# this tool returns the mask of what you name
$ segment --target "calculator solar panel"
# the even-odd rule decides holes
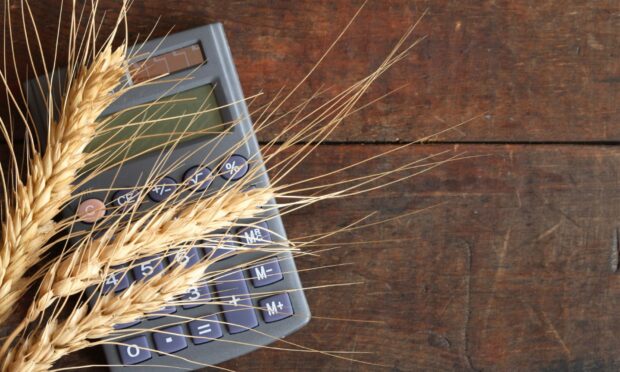
[[[131,62],[126,77],[128,84],[146,82],[166,74],[166,79],[130,90],[111,105],[101,117],[117,114],[110,125],[119,127],[96,139],[93,145],[114,144],[98,165],[114,161],[119,156],[134,158],[90,178],[79,190],[83,196],[69,204],[63,212],[65,218],[78,215],[72,231],[89,231],[103,216],[101,206],[120,208],[132,206],[138,211],[148,210],[184,187],[190,192],[207,194],[242,180],[250,188],[268,187],[269,183],[222,25],[213,24],[178,33],[140,45],[134,55],[149,55]],[[209,270],[212,280],[206,285],[197,285],[182,296],[179,306],[170,306],[130,324],[114,325],[118,331],[114,343],[103,347],[112,371],[128,366],[137,371],[151,370],[156,366],[196,369],[220,363],[252,351],[291,334],[309,321],[310,314],[291,252],[281,251],[268,252],[256,246],[281,246],[286,244],[286,236],[279,213],[275,208],[266,208],[263,214],[241,223],[235,231],[220,231],[220,242],[197,242],[194,247],[163,256],[149,257],[120,268],[108,277],[99,290],[120,294],[136,281],[149,279],[171,265],[191,265],[207,257],[218,259]],[[161,151],[146,151],[157,148],[156,143],[135,141],[128,145],[123,140],[135,134],[120,126],[133,107],[155,101],[163,102],[159,107],[176,118],[175,110],[205,110],[198,119],[161,121],[162,126],[149,128],[148,138],[157,137],[162,127],[169,133],[172,126],[191,127],[195,130],[219,134],[217,142],[207,135],[194,137],[179,142],[163,161]],[[34,117],[43,131],[48,114],[35,82],[26,83],[29,102]],[[156,167],[168,170],[143,198],[137,191]],[[183,101],[185,97],[199,97],[203,107],[180,107],[175,102]],[[140,112],[146,118],[157,113]],[[56,85],[62,77],[55,77]],[[236,249],[245,249],[242,254]]]

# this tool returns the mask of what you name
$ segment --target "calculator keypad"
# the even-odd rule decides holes
[[[241,334],[259,326],[260,317],[266,323],[272,323],[292,316],[294,312],[288,293],[280,293],[253,300],[250,288],[263,288],[283,280],[284,274],[277,258],[272,258],[239,269],[214,279],[213,290],[206,284],[197,284],[180,297],[179,307],[170,305],[150,314],[144,319],[115,325],[113,329],[126,331],[136,326],[150,328],[149,322],[183,310],[193,312],[186,315],[182,313],[175,319],[177,324],[166,326],[154,326],[157,330],[127,339],[116,346],[121,362],[126,365],[141,364],[159,355],[174,354],[186,349],[192,344],[199,345],[208,343],[228,335]],[[180,248],[163,255],[154,256],[135,261],[124,270],[112,272],[103,284],[101,290],[104,294],[113,291],[117,293],[127,289],[134,280],[148,280],[164,271],[167,265],[173,267],[180,265],[191,267],[203,258],[218,261],[238,256],[237,249],[250,250],[271,244],[273,240],[268,223],[261,221],[237,230],[235,234],[222,233],[221,236],[189,248]],[[181,186],[193,191],[204,191],[213,183],[213,171],[207,167],[194,166],[184,172]],[[219,167],[218,175],[227,182],[239,180],[247,174],[250,165],[244,156],[232,155]],[[180,185],[173,177],[164,177],[148,191],[149,199],[156,203],[161,202],[175,193]],[[78,215],[85,222],[95,222],[105,215],[104,202],[91,197],[78,206]],[[117,191],[109,201],[117,208],[128,208],[141,200],[139,190],[130,188]],[[186,321],[182,320],[204,305],[208,314],[198,315],[198,319]],[[215,303],[221,311],[212,310]]]
[[[183,321],[183,317],[190,316],[181,314],[176,318],[177,324],[162,328],[122,341],[123,345],[117,345],[117,351],[123,364],[130,365],[140,364],[158,355],[174,354],[189,347],[190,343],[194,345],[206,344],[227,335],[237,335],[260,326],[260,319],[265,323],[273,323],[293,316],[294,310],[289,293],[278,293],[253,299],[250,288],[264,288],[283,280],[284,275],[278,258],[272,257],[214,278],[213,291],[208,284],[198,283],[179,298],[180,302],[178,306],[167,306],[151,314],[145,319],[114,325],[116,330],[127,330],[145,321],[160,319],[170,314],[177,313],[180,309],[192,311],[210,301],[207,314],[198,315],[199,319]],[[122,271],[118,266],[102,286],[102,291],[120,292],[128,288],[134,280],[148,280],[164,270],[166,266],[183,265],[189,267],[196,264],[203,257],[209,258],[234,256],[234,247],[251,248],[262,246],[272,241],[268,223],[263,221],[241,229],[235,234],[222,234],[221,238],[198,244],[194,247],[175,250],[164,256],[154,256],[136,261]],[[214,303],[218,305],[221,311],[213,310]],[[146,349],[155,350],[155,355]],[[144,328],[151,327],[145,323]]]
[[[152,358],[151,353],[147,349],[155,349],[160,355],[176,353],[188,347],[188,338],[195,345],[206,344],[224,336],[224,323],[229,334],[233,335],[247,331],[260,325],[256,314],[260,313],[265,323],[273,323],[293,316],[295,312],[288,293],[280,293],[259,299],[257,307],[253,305],[247,283],[251,283],[254,288],[263,287],[283,279],[283,273],[276,257],[242,270],[238,270],[215,279],[215,298],[207,285],[193,287],[182,297],[183,301],[190,302],[194,301],[198,303],[182,305],[183,309],[189,309],[203,305],[199,303],[211,300],[220,304],[222,317],[225,321],[220,321],[217,314],[206,315],[198,319],[168,327],[159,328],[155,331],[123,341],[123,345],[116,346],[124,364],[137,364]],[[119,324],[114,329],[122,329],[141,323],[138,321],[133,323]],[[155,316],[147,319],[154,319],[163,316],[167,311],[163,309]],[[166,308],[176,311],[176,307],[170,306]]]

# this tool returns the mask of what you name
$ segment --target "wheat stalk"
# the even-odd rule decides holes
[[[23,340],[14,348],[8,352],[2,366],[2,372],[17,371],[27,371],[32,372],[49,370],[55,361],[67,354],[94,345],[92,340],[107,336],[114,331],[113,325],[129,322],[142,317],[149,313],[155,312],[174,300],[175,297],[184,293],[205,275],[205,271],[211,264],[212,260],[203,260],[188,268],[180,264],[148,280],[138,282],[120,294],[110,293],[99,298],[89,311],[87,304],[81,305],[72,311],[71,315],[61,322],[51,319],[42,329]]]
[[[57,231],[53,219],[65,202],[69,200],[77,172],[84,165],[86,157],[83,150],[93,137],[97,128],[96,119],[113,100],[113,96],[109,94],[117,85],[124,72],[125,48],[121,47],[113,51],[109,44],[97,57],[89,68],[82,70],[73,82],[65,99],[63,111],[58,122],[50,128],[49,141],[45,155],[33,154],[29,166],[29,173],[25,182],[17,181],[13,203],[5,213],[6,219],[2,225],[2,244],[0,251],[0,322],[4,321],[11,311],[14,303],[21,297],[26,286],[22,283],[25,272],[41,258],[43,244]]]

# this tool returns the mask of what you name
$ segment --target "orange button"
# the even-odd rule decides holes
[[[103,202],[98,199],[92,198],[83,201],[78,205],[77,212],[78,218],[82,221],[88,223],[93,223],[105,216],[105,206]]]

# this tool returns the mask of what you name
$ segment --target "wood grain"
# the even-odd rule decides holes
[[[555,142],[620,141],[620,115],[618,111],[620,71],[619,3],[615,1],[547,1],[525,2],[501,1],[433,1],[383,0],[370,1],[338,45],[300,91],[296,102],[323,86],[343,87],[369,74],[380,62],[408,27],[429,10],[413,36],[427,38],[373,88],[369,97],[376,97],[408,84],[400,93],[349,119],[330,139],[337,142],[358,141],[388,142],[416,140],[482,114],[481,118],[456,131],[443,135],[439,139],[454,141],[500,141]],[[362,1],[238,1],[232,2],[181,0],[173,2],[160,0],[135,1],[130,15],[130,39],[143,38],[155,27],[154,36],[215,22],[224,24],[246,95],[263,91],[267,101],[282,87],[292,88],[307,73],[360,7]],[[53,58],[60,0],[33,1],[32,11],[38,23],[49,65]],[[27,66],[25,42],[18,32],[15,38],[20,73],[24,76]],[[102,0],[99,7],[109,12],[102,30],[109,29],[118,1]],[[59,52],[61,64],[67,41],[61,37]],[[67,30],[68,10],[66,6],[63,12],[63,30]],[[272,132],[264,132],[263,139],[271,138]]]
[[[369,165],[373,170],[389,169],[418,158],[445,150],[483,157],[447,164],[403,183],[344,200],[327,202],[283,218],[291,238],[337,229],[376,210],[381,212],[374,220],[390,218],[406,212],[444,203],[420,214],[329,239],[334,244],[358,243],[315,257],[298,258],[300,270],[351,262],[349,267],[301,272],[304,286],[355,282],[354,286],[307,291],[314,316],[379,321],[383,324],[316,319],[287,340],[322,350],[343,350],[373,353],[356,357],[385,365],[396,371],[431,370],[617,370],[620,366],[620,287],[617,245],[614,241],[620,212],[617,166],[620,162],[620,150],[612,147],[586,146],[463,145],[419,145]],[[373,367],[313,354],[262,350],[222,365],[239,371],[290,370],[317,371],[382,370]],[[336,145],[320,147],[291,177],[291,181],[332,170],[386,150],[388,146]],[[74,355],[69,363],[96,362],[98,352],[86,351]],[[369,168],[353,170],[338,177],[366,175]],[[408,238],[408,242],[363,243]]]

